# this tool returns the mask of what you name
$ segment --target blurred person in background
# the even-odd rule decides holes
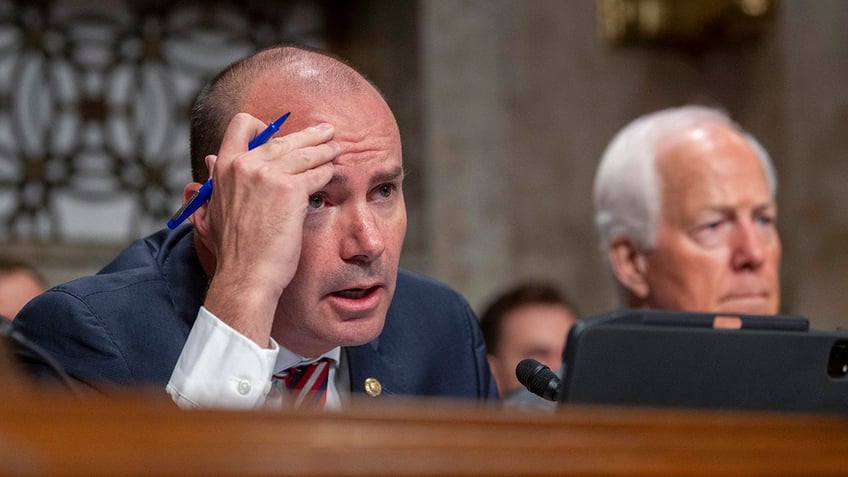
[[[523,359],[532,358],[556,371],[561,368],[563,352],[568,331],[579,316],[574,305],[553,285],[541,282],[524,282],[512,286],[495,297],[481,312],[481,326],[487,347],[487,358],[499,392],[502,398],[508,404],[515,400],[523,400],[526,396],[525,388],[516,378],[516,366]],[[535,401],[537,396],[531,395],[531,401]]]
[[[33,298],[46,290],[47,286],[46,282],[34,265],[26,261],[13,259],[9,257],[0,256],[0,316],[10,320],[14,319],[20,309]]]

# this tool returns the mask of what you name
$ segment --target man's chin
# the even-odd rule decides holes
[[[339,324],[340,341],[342,346],[359,346],[370,342],[377,338],[383,330],[385,323],[385,316],[368,316],[345,320]]]

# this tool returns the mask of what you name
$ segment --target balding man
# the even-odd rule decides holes
[[[638,118],[617,134],[605,151],[595,178],[594,193],[597,226],[602,246],[618,285],[623,306],[692,311],[761,314],[777,314],[780,306],[779,270],[781,245],[777,230],[776,181],[774,168],[766,152],[754,139],[720,111],[700,106],[685,106],[660,111]]]
[[[98,274],[55,288],[23,310],[15,327],[53,354],[71,376],[96,387],[105,383],[160,383],[181,406],[220,406],[252,408],[282,401],[295,405],[315,399],[318,406],[341,407],[350,393],[365,393],[376,398],[395,394],[496,398],[477,319],[464,300],[444,285],[397,269],[406,228],[401,141],[393,114],[375,87],[349,65],[322,52],[284,46],[261,51],[226,68],[201,91],[190,118],[193,182],[185,186],[184,201],[188,201],[210,176],[215,186],[210,200],[189,217],[191,224],[160,232],[136,242]],[[290,111],[291,115],[273,139],[250,150],[249,143],[273,121]],[[46,372],[33,357],[26,357],[35,374]]]

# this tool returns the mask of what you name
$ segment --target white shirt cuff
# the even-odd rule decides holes
[[[270,349],[264,349],[229,326],[203,307],[201,307],[166,388],[167,392],[178,405],[183,408],[216,407],[239,409],[250,409],[262,406],[271,388],[271,380],[279,348],[272,339]]]

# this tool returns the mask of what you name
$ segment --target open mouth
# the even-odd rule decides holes
[[[380,287],[374,286],[367,288],[354,288],[337,291],[332,293],[332,295],[338,297],[348,299],[361,299],[366,297],[377,290]]]

